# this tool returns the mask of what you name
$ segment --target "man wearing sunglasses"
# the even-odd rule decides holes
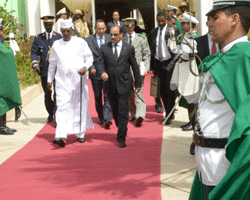
[[[131,90],[132,84],[130,68],[131,65],[135,80],[135,88],[136,92],[140,92],[142,84],[139,67],[136,61],[135,56],[135,50],[133,46],[127,43],[122,41],[123,33],[121,27],[117,26],[112,27],[110,32],[111,38],[111,42],[103,45],[100,50],[100,55],[99,62],[97,66],[97,72],[101,74],[101,79],[108,82],[108,97],[110,101],[113,114],[118,131],[116,139],[119,143],[120,148],[126,147],[125,138],[127,133],[128,115],[128,105],[129,95]]]
[[[45,100],[45,106],[47,111],[49,115],[47,121],[47,122],[51,122],[53,120],[53,116],[55,113],[56,109],[55,98],[55,93],[54,96],[54,102],[52,99],[52,94],[47,88],[47,78],[49,62],[49,56],[51,49],[52,46],[54,42],[55,41],[61,38],[62,38],[61,34],[53,31],[52,29],[53,25],[53,19],[56,17],[47,15],[40,18],[43,20],[44,27],[46,31],[36,36],[34,40],[32,45],[31,52],[32,67],[35,72],[37,72],[41,79],[42,86],[45,94],[44,98]],[[40,57],[40,62],[38,62],[38,61]]]

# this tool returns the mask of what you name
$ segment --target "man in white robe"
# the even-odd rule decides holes
[[[79,142],[83,143],[85,140],[85,135],[86,129],[93,128],[93,123],[89,113],[89,105],[88,88],[86,72],[89,67],[92,66],[93,60],[93,56],[91,51],[88,46],[87,42],[81,38],[71,36],[72,26],[72,20],[64,20],[61,24],[61,30],[63,38],[55,42],[52,47],[49,59],[48,82],[48,87],[51,91],[54,78],[55,80],[55,86],[57,102],[57,109],[56,113],[57,125],[55,138],[52,142],[64,148],[68,134],[76,134]],[[80,87],[82,80],[82,88]],[[79,96],[82,92],[82,97]]]

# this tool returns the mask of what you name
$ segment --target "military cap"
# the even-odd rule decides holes
[[[74,15],[77,15],[78,14],[83,16],[83,12],[79,9],[76,9]]]
[[[40,19],[44,21],[42,22],[53,22],[53,20],[55,17],[54,16],[46,15],[40,18]]]
[[[67,14],[65,6],[64,8],[57,12],[57,16],[63,14]]]
[[[188,7],[187,3],[184,1],[180,3],[179,8],[182,7]]]
[[[180,22],[190,22],[190,16],[191,18],[191,23],[194,24],[199,24],[199,21],[194,17],[188,14],[184,13],[183,16],[183,20]]]
[[[168,5],[167,8],[168,6],[168,11],[171,11],[179,9],[178,8],[174,6]]]
[[[133,26],[137,20],[134,18],[126,18],[121,20],[123,21],[125,26],[129,28],[133,27]]]
[[[250,0],[213,0],[213,8],[206,14],[207,16],[211,14],[212,12],[226,8],[232,6],[250,6]]]

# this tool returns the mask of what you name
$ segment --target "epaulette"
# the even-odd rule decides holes
[[[146,36],[140,33],[137,33],[137,35],[141,37],[146,38]]]

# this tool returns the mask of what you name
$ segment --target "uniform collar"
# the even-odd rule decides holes
[[[232,41],[225,46],[221,51],[222,53],[226,53],[228,51],[236,44],[242,42],[247,42],[248,40],[248,39],[247,35],[240,37]]]

